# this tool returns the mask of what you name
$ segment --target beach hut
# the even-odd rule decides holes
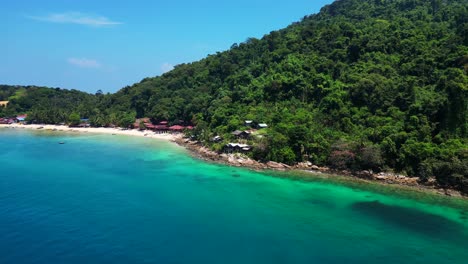
[[[234,143],[229,143],[224,146],[223,150],[225,153],[242,152],[247,152],[251,150],[252,148],[252,147],[246,144]]]
[[[158,124],[160,125],[155,125],[153,130],[157,133],[160,134],[167,133],[169,129],[170,128],[166,126],[168,125],[164,125]]]
[[[156,129],[156,125],[154,125],[151,123],[144,123],[144,124],[146,128],[146,129],[151,130],[155,130]]]
[[[243,132],[244,131],[236,130],[231,133],[231,134],[237,137],[239,137]]]
[[[245,131],[235,130],[235,131],[231,133],[233,135],[237,137],[237,138],[241,138],[245,139],[249,137],[250,136],[250,132],[249,131]]]
[[[150,118],[146,117],[144,118],[137,119],[137,121],[139,121],[145,123],[151,123]]]
[[[214,142],[221,142],[223,140],[221,136],[218,135],[212,138],[213,143]]]
[[[24,115],[19,115],[15,118],[20,122],[24,122],[27,117],[27,114],[22,114]]]
[[[258,125],[258,129],[263,129],[268,127],[268,125],[264,123],[259,123]]]
[[[152,123],[150,119],[151,118],[137,118],[133,124],[133,127],[137,129],[141,128],[140,127],[140,124],[145,124],[143,125],[147,128],[145,129],[152,129],[153,124]]]
[[[178,132],[182,132],[185,128],[185,127],[179,125],[175,125],[170,127],[169,128],[170,131],[178,133]]]
[[[89,119],[87,118],[81,118],[80,120],[80,124],[77,126],[80,127],[85,128],[90,127]]]

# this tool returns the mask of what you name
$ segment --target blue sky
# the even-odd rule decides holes
[[[99,89],[105,92],[114,92],[125,86],[135,83],[146,77],[161,75],[177,64],[199,60],[210,54],[226,50],[234,43],[240,43],[251,37],[260,38],[271,31],[283,28],[309,14],[317,13],[321,7],[332,2],[332,0],[293,0],[285,1],[249,0],[225,1],[201,0],[195,1],[181,0],[163,1],[151,0],[115,1],[99,0],[17,0],[3,2],[0,11],[0,33],[2,37],[0,43],[0,84],[23,85],[40,85],[82,90],[93,93]]]

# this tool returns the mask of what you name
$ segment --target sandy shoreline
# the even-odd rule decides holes
[[[210,162],[231,166],[248,168],[258,171],[271,170],[275,171],[306,172],[306,177],[312,177],[313,174],[319,175],[340,176],[347,178],[356,179],[378,183],[385,185],[394,185],[404,187],[415,190],[435,193],[445,195],[460,197],[464,197],[459,191],[438,187],[435,183],[428,185],[424,185],[419,183],[413,179],[409,182],[404,178],[394,177],[386,178],[382,181],[378,175],[367,175],[367,177],[334,171],[322,171],[309,168],[304,168],[298,165],[290,167],[284,164],[274,162],[262,163],[234,154],[220,154],[210,150],[200,145],[183,138],[183,134],[158,134],[150,130],[141,131],[137,129],[131,129],[123,130],[120,128],[100,128],[90,127],[86,128],[70,127],[62,125],[30,125],[12,124],[8,125],[0,124],[0,128],[23,129],[42,131],[72,132],[79,133],[97,133],[111,135],[121,135],[143,137],[161,140],[165,140],[173,142],[183,147],[193,154],[194,157]]]
[[[148,130],[141,131],[136,129],[123,130],[120,128],[106,128],[102,127],[98,128],[92,127],[85,128],[77,127],[70,127],[63,125],[39,125],[33,124],[29,125],[13,124],[0,124],[0,128],[20,129],[39,130],[51,131],[68,132],[92,133],[96,133],[114,135],[122,135],[144,137],[158,139],[163,140],[174,141],[181,136],[178,134],[172,134],[168,133],[164,134],[158,134],[152,131]]]

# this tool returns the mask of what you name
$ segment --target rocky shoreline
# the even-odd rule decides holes
[[[387,172],[374,173],[371,171],[361,171],[355,172],[335,170],[327,167],[321,167],[308,162],[299,163],[292,166],[285,164],[271,161],[264,163],[253,160],[242,154],[238,153],[227,154],[225,153],[220,154],[207,148],[197,141],[192,141],[182,136],[182,134],[156,134],[148,132],[136,130],[123,130],[116,128],[71,128],[63,126],[49,125],[0,125],[0,127],[9,128],[22,128],[69,132],[91,132],[118,135],[140,136],[168,140],[176,143],[189,150],[191,154],[197,158],[210,162],[214,162],[231,166],[247,168],[258,171],[270,170],[279,171],[296,171],[309,173],[303,178],[312,177],[317,175],[350,177],[364,181],[370,181],[390,185],[404,186],[409,188],[450,196],[468,198],[468,197],[457,190],[444,188],[438,185],[436,181],[432,179],[424,183],[420,182],[418,177],[408,177],[403,175]]]
[[[173,140],[173,141],[189,150],[195,157],[209,162],[213,162],[238,167],[243,167],[258,171],[270,170],[281,171],[300,171],[309,172],[311,176],[314,174],[318,175],[322,174],[331,176],[335,175],[349,177],[365,181],[379,182],[383,184],[403,186],[414,189],[421,190],[448,196],[468,198],[457,190],[444,188],[438,185],[434,179],[424,183],[420,182],[418,177],[406,177],[408,176],[387,172],[374,173],[371,171],[361,171],[355,172],[335,170],[327,167],[321,167],[308,162],[304,162],[291,166],[281,163],[271,161],[264,163],[253,160],[240,153],[236,153],[228,154],[224,153],[220,154],[207,148],[197,141],[192,141],[185,138],[179,137]]]

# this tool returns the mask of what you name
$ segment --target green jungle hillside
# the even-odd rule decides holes
[[[271,160],[291,164],[302,161],[349,170],[392,170],[420,177],[423,181],[435,176],[439,184],[455,187],[468,193],[468,104],[468,2],[463,0],[340,0],[322,8],[318,14],[308,16],[284,29],[271,32],[260,39],[250,38],[226,51],[211,55],[197,62],[178,65],[175,69],[159,77],[147,78],[114,94],[89,95],[75,91],[69,92],[81,100],[72,100],[59,96],[24,105],[25,94],[13,100],[5,111],[19,110],[31,113],[31,120],[46,121],[47,117],[39,118],[39,112],[55,107],[64,111],[63,118],[76,111],[82,117],[89,117],[94,125],[104,125],[142,117],[150,117],[155,122],[168,119],[171,123],[196,124],[191,136],[219,151],[226,142],[237,142],[232,131],[248,129],[244,124],[244,120],[252,120],[254,124],[266,123],[268,128],[260,130],[244,142],[254,147],[249,156],[262,161]],[[212,142],[213,136],[222,136],[223,142]],[[52,90],[65,95],[64,90]]]

